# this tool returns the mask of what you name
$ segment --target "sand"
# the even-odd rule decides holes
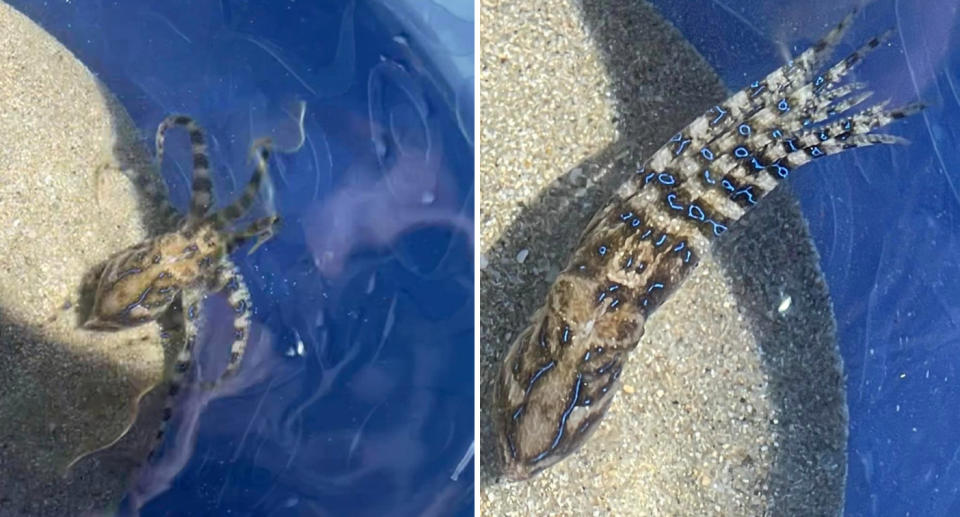
[[[132,122],[117,102],[72,54],[38,26],[7,5],[0,2],[0,142],[0,278],[0,515],[72,515],[117,502],[159,422],[158,396],[147,397],[136,432],[128,436],[114,454],[101,454],[81,462],[63,478],[67,466],[77,455],[107,445],[125,431],[136,411],[137,396],[162,379],[165,355],[153,323],[123,332],[107,333],[79,330],[76,303],[82,276],[112,253],[141,240],[147,233],[144,222],[149,216],[130,178],[138,174],[157,177]]]
[[[647,3],[624,0],[589,2],[582,8],[568,0],[533,3],[483,0],[480,5],[480,174],[481,478],[478,507],[482,515],[832,515],[842,509],[847,419],[842,377],[829,298],[802,215],[786,189],[779,190],[730,231],[687,282],[647,323],[646,334],[624,370],[625,387],[596,433],[578,453],[526,483],[498,481],[491,425],[486,413],[499,357],[539,304],[587,220],[599,208],[623,174],[693,118],[728,94],[703,59]]]

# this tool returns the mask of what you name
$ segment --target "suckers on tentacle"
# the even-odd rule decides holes
[[[630,351],[638,345],[647,318],[691,272],[712,242],[797,168],[815,158],[835,154],[851,148],[904,142],[896,137],[872,131],[922,109],[918,103],[887,111],[883,103],[849,115],[844,114],[870,96],[861,83],[838,84],[841,79],[887,36],[875,37],[844,59],[819,74],[836,44],[840,41],[856,13],[852,13],[818,43],[760,81],[756,81],[697,118],[660,148],[619,187],[611,201],[592,218],[566,266],[549,290],[545,302],[506,352],[497,383],[494,413],[504,474],[511,479],[526,479],[576,451],[596,427],[619,388],[619,378]]]

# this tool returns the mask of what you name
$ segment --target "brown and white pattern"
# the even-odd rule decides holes
[[[686,278],[713,241],[794,170],[813,159],[857,147],[902,142],[898,137],[871,132],[922,108],[918,103],[887,111],[882,103],[850,115],[844,114],[871,96],[859,83],[838,84],[885,36],[875,37],[845,59],[821,72],[835,45],[842,39],[854,16],[853,12],[813,47],[762,80],[754,82],[690,123],[640,166],[587,225],[567,265],[553,283],[542,306],[506,352],[497,381],[494,415],[505,476],[523,480],[571,454],[587,439],[605,413],[619,387],[618,380],[628,356],[642,337],[645,321]]]

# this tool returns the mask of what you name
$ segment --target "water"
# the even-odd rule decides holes
[[[960,341],[960,264],[955,260],[960,250],[960,134],[952,123],[960,114],[960,60],[957,0],[894,1],[878,0],[865,8],[837,53],[842,55],[870,37],[892,27],[891,44],[871,55],[854,76],[871,84],[876,101],[891,98],[896,105],[919,99],[930,105],[922,114],[898,123],[889,131],[912,141],[909,146],[885,147],[852,153],[848,159],[827,159],[815,163],[791,180],[803,205],[831,291],[838,325],[839,346],[845,362],[850,420],[846,515],[957,515],[960,511],[960,449],[957,444],[960,361],[957,351]],[[693,9],[685,2],[653,2],[691,41],[732,89],[741,87],[805,48],[861,1],[735,2],[715,0]]]
[[[252,139],[269,134],[290,151],[272,161],[274,185],[260,210],[275,208],[285,221],[279,234],[252,255],[236,255],[254,301],[254,327],[241,375],[214,395],[188,389],[159,457],[145,470],[128,502],[145,514],[323,515],[473,515],[473,172],[472,7],[417,3],[417,10],[390,2],[224,2],[175,2],[62,3],[10,2],[69,47],[118,97],[149,142],[157,123],[169,112],[188,113],[204,124],[209,134],[215,189],[220,201],[231,199],[251,174],[247,152]],[[189,162],[183,135],[171,136],[163,172],[174,204],[183,210],[189,201]],[[205,343],[222,343],[219,327],[229,327],[225,305],[215,297],[207,305],[210,330],[201,335],[202,368],[218,358]]]

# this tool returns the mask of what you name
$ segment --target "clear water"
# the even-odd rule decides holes
[[[960,261],[960,131],[954,123],[960,115],[960,29],[957,0],[878,0],[865,7],[836,55],[841,56],[872,36],[893,27],[890,44],[871,55],[856,73],[857,80],[869,82],[877,100],[890,98],[896,105],[919,99],[930,105],[921,115],[894,124],[889,131],[912,141],[909,146],[884,146],[816,162],[791,179],[811,227],[834,303],[840,349],[845,363],[850,421],[846,515],[960,515],[960,411]],[[699,2],[696,10],[687,2],[655,0],[654,4],[686,35],[732,89],[739,88],[806,48],[848,13],[859,1],[766,2],[761,0]]]
[[[473,515],[473,389],[473,18],[467,2],[401,4],[388,2],[191,2],[180,0],[167,2],[10,2],[63,42],[115,93],[149,142],[158,122],[170,112],[188,113],[204,124],[209,134],[216,192],[221,200],[230,200],[251,174],[247,153],[252,139],[269,134],[299,151],[280,155],[272,162],[274,189],[263,201],[284,217],[281,233],[250,256],[238,254],[237,261],[251,289],[255,310],[251,341],[240,377],[212,397],[188,389],[160,455],[145,471],[129,500],[146,515],[195,514],[276,515]],[[175,205],[182,208],[189,202],[189,163],[183,135],[170,136],[170,158],[162,170]],[[221,343],[218,327],[231,327],[223,303],[209,302],[210,330],[201,335],[205,343]],[[290,107],[304,101],[303,142]]]

